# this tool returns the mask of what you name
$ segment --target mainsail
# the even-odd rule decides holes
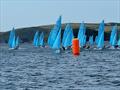
[[[85,32],[86,34],[86,28],[84,24],[84,23],[83,21],[80,25],[79,31],[78,34],[79,43],[80,47],[81,47],[85,46],[86,42],[86,37]]]
[[[104,46],[104,37],[103,39],[104,35],[103,37],[104,33],[104,31],[101,35],[101,36],[98,41],[97,46],[99,48],[103,48]]]
[[[10,48],[12,48],[12,44],[15,36],[15,29],[13,27],[12,31],[10,31],[9,39],[8,44]]]
[[[115,46],[117,43],[117,26],[113,26],[112,31],[110,37],[110,44],[111,46]]]
[[[15,33],[15,29],[13,28],[11,32],[10,30],[9,41],[8,42],[9,48],[13,49],[17,49],[19,45],[19,37],[16,38]]]
[[[34,46],[38,46],[39,45],[38,41],[39,43],[38,38],[39,32],[37,31],[34,36],[33,44]]]
[[[62,46],[64,47],[68,47],[72,45],[72,40],[74,37],[72,28],[69,23],[68,25],[67,23],[67,25],[64,32],[62,42]]]
[[[39,40],[39,44],[40,46],[44,46],[44,34],[43,31],[40,35]]]
[[[51,48],[52,47],[57,37],[59,31],[61,27],[61,16],[60,16],[57,21],[55,25],[51,31],[48,38],[48,44]]]
[[[16,47],[19,47],[19,41],[20,43],[19,39],[19,36],[17,36],[16,41]]]
[[[58,33],[57,37],[52,47],[54,49],[60,49],[61,43],[61,28]]]
[[[12,45],[10,46],[13,46],[9,48],[15,48],[16,47],[15,36],[16,35],[13,36]]]
[[[103,48],[104,46],[104,20],[100,23],[98,31],[97,42],[96,41],[97,44],[98,49],[99,48]]]

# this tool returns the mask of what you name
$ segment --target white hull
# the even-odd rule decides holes
[[[20,47],[17,47],[13,48],[9,48],[9,50],[15,50],[19,48]]]
[[[116,49],[114,48],[116,47],[113,46],[109,47],[109,49]]]

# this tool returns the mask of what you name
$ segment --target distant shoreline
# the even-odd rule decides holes
[[[18,28],[17,29],[15,28],[16,33],[20,38],[22,41],[23,42],[32,42],[34,35],[36,31],[43,32],[45,33],[45,40],[46,42],[49,34],[49,33],[53,27],[55,25],[53,24],[49,25],[35,26],[32,27]],[[85,23],[86,29],[87,41],[88,39],[88,37],[92,35],[93,35],[95,39],[95,37],[97,34],[98,29],[99,25],[99,23]],[[112,26],[117,25],[118,33],[118,37],[120,37],[120,23],[105,23],[105,40],[109,40],[110,33],[112,28]],[[10,31],[5,31],[7,32],[0,32],[0,43],[4,42],[7,43],[8,41]],[[70,23],[72,27],[73,31],[75,37],[77,37],[78,32],[80,24],[81,23]],[[63,32],[67,23],[63,23],[65,24],[62,24],[62,35],[63,33]]]

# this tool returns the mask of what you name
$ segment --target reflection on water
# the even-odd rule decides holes
[[[119,90],[120,88],[120,52],[119,50],[99,51],[93,51],[95,50],[87,51],[82,51],[80,55],[81,56],[76,57],[72,55],[71,51],[67,51],[60,54],[56,54],[52,51],[49,49],[39,48],[35,48],[29,44],[23,44],[19,50],[12,51],[8,51],[8,49],[7,45],[2,46],[1,44],[0,49],[0,55],[1,53],[0,60],[0,90],[62,90],[70,90],[76,89],[85,90]]]

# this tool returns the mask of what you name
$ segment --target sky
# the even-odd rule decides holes
[[[61,14],[62,18],[62,23],[68,23],[72,22],[75,23],[79,23],[83,21],[87,23],[99,23],[104,19],[106,23],[109,22],[116,22],[120,23],[120,0],[0,0],[0,32],[3,32],[11,30],[14,26],[16,28],[29,27],[42,25],[55,24],[55,23],[57,19]]]

